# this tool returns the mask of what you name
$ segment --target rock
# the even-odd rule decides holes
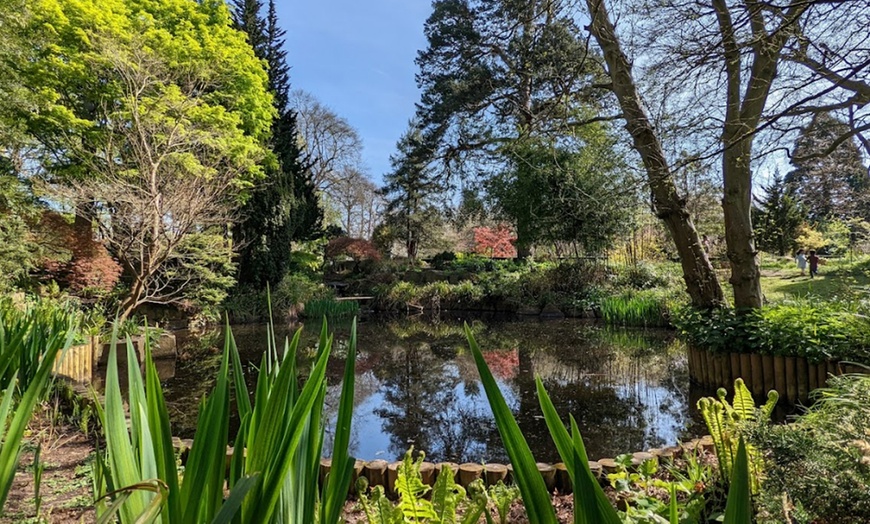
[[[563,319],[565,316],[563,312],[558,308],[551,304],[544,307],[539,316],[543,319]]]

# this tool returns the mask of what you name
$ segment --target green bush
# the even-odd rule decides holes
[[[706,312],[683,307],[674,316],[674,324],[685,339],[694,346],[718,352],[753,353],[806,357],[812,362],[831,360],[850,360],[870,363],[870,326],[865,305],[805,299],[786,302],[762,309],[739,313],[732,309],[717,309]]]
[[[760,425],[749,428],[750,441],[762,452],[766,462],[766,474],[758,500],[758,523],[763,524],[789,522],[794,524],[825,523],[856,524],[870,522],[870,402],[870,375],[853,375],[831,378],[831,389],[818,391],[819,399],[807,413],[788,425]]]
[[[316,299],[327,298],[331,296],[331,292],[323,284],[316,281],[306,274],[289,272],[282,279],[271,291],[272,313],[279,317],[293,316],[299,307],[309,301]],[[246,286],[240,286],[232,294],[224,306],[232,321],[236,323],[259,322],[268,320],[269,316],[267,294],[266,289],[257,289]]]
[[[644,262],[640,262],[636,264],[631,264],[614,268],[615,273],[614,284],[618,287],[626,287],[640,290],[665,287],[670,283],[667,278],[659,273],[653,265]]]
[[[433,256],[430,261],[431,265],[435,268],[441,270],[446,269],[452,266],[452,262],[454,262],[457,258],[456,254],[451,251],[444,251]]]

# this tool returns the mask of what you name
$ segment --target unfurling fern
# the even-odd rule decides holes
[[[450,467],[442,467],[441,471],[437,478],[432,495],[432,501],[436,515],[437,521],[443,524],[458,524],[458,520],[456,514],[460,503],[464,501],[467,496],[463,487],[455,483],[453,471]]]
[[[362,476],[357,483],[361,503],[369,524],[476,524],[487,509],[489,499],[483,482],[479,480],[469,486],[467,499],[465,489],[455,483],[453,471],[448,467],[443,468],[438,476],[433,489],[423,483],[419,469],[426,455],[421,452],[416,460],[411,459],[413,448],[406,453],[397,473],[396,488],[400,500],[395,506],[385,497],[383,487],[376,486],[369,497],[365,494],[369,482]],[[498,500],[509,498],[507,492],[514,495],[507,501],[508,506],[516,497],[516,493],[502,486],[503,493]],[[431,501],[422,498],[431,490]],[[487,522],[491,522],[491,515],[487,513]]]
[[[431,488],[422,482],[422,477],[420,473],[420,467],[426,454],[420,452],[416,461],[412,459],[413,447],[406,452],[398,473],[396,483],[396,489],[399,495],[399,507],[404,517],[404,522],[417,523],[430,522],[437,517],[433,504],[429,501],[422,498]]]
[[[704,419],[713,441],[722,476],[730,480],[737,453],[740,438],[739,431],[741,423],[749,421],[769,421],[778,398],[778,392],[770,390],[767,401],[761,408],[757,408],[751,393],[742,379],[735,379],[733,403],[729,404],[726,390],[720,387],[717,391],[717,398],[706,397],[699,400],[697,406]],[[757,492],[762,470],[761,459],[753,446],[746,445],[752,482],[752,493]]]

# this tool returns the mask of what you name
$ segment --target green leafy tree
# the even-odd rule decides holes
[[[753,222],[755,226],[759,245],[761,249],[777,252],[781,257],[797,248],[797,239],[800,233],[800,228],[805,219],[804,214],[795,198],[791,195],[782,177],[776,172],[771,183],[763,188],[765,193],[764,198],[756,198],[755,216]]]
[[[16,175],[0,171],[0,290],[5,290],[22,284],[31,270],[35,268],[41,251],[39,244],[35,241],[34,228],[41,211]]]
[[[269,85],[277,113],[272,123],[270,145],[275,157],[265,168],[266,177],[258,182],[242,210],[242,219],[235,225],[234,234],[241,246],[239,260],[239,282],[263,286],[268,283],[274,286],[281,280],[290,263],[291,241],[315,238],[321,229],[322,213],[311,177],[310,167],[299,145],[296,113],[288,106],[290,89],[289,70],[284,49],[284,30],[279,27],[274,1],[269,0],[267,16],[263,17],[263,4],[261,0],[235,0],[234,5],[234,18],[236,26],[248,35],[248,40],[258,57],[268,64]]]
[[[630,225],[636,198],[634,187],[626,175],[625,166],[611,148],[612,142],[601,129],[594,133],[589,127],[584,134],[587,138],[585,147],[576,150],[540,142],[517,143],[511,148],[512,160],[509,169],[491,180],[489,191],[498,209],[516,225],[518,251],[528,249],[536,243],[567,244],[584,253],[597,253],[611,245],[614,239]]]
[[[515,138],[535,134],[562,136],[587,120],[589,104],[594,101],[588,89],[597,72],[594,61],[587,59],[585,40],[574,20],[576,14],[570,5],[538,0],[503,1],[479,0],[436,0],[424,29],[429,45],[417,58],[419,69],[418,82],[423,90],[419,113],[427,136],[435,141],[441,154],[450,159],[459,159],[464,156],[499,155],[501,146]]]
[[[381,190],[387,199],[385,222],[387,229],[396,240],[403,242],[408,258],[416,259],[420,246],[435,240],[441,221],[441,214],[433,202],[434,198],[440,190],[440,186],[427,169],[430,159],[419,127],[412,122],[397,144],[398,153],[391,157],[392,172],[384,176],[385,185]]]
[[[511,149],[514,142],[528,139],[562,141],[566,147],[576,147],[575,133],[585,125],[598,120],[595,108],[600,99],[590,87],[603,72],[589,56],[582,31],[576,23],[576,8],[571,4],[534,0],[505,1],[477,0],[436,0],[424,30],[429,44],[418,56],[418,80],[422,93],[418,111],[427,144],[434,149],[436,158],[444,159],[445,173],[490,178],[513,168],[514,156]],[[522,242],[522,233],[517,255],[528,256],[529,242]]]
[[[796,141],[791,162],[795,168],[786,175],[785,182],[798,200],[803,204],[812,223],[820,223],[831,219],[870,218],[870,184],[859,147],[853,138],[844,141],[829,152],[839,138],[849,133],[850,127],[829,113],[823,112],[816,115],[807,127],[803,129]]]
[[[108,250],[124,267],[125,290],[120,306],[123,317],[143,303],[176,304],[191,300],[186,293],[208,278],[194,271],[179,272],[178,267],[199,268],[190,250],[182,249],[189,237],[231,223],[241,192],[262,174],[260,165],[274,112],[265,71],[241,33],[232,28],[229,10],[221,1],[145,0],[134,2],[115,0],[41,0],[35,5],[28,31],[46,44],[35,51],[38,59],[16,65],[27,88],[40,93],[40,111],[20,114],[31,136],[40,143],[41,162],[52,198],[74,204],[79,214],[95,224]]]

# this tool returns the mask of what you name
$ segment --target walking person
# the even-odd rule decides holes
[[[801,277],[805,275],[807,263],[807,258],[804,249],[799,249],[795,255],[795,259],[798,267],[800,270]]]
[[[809,274],[812,279],[818,272],[818,267],[820,259],[816,254],[816,250],[810,250],[808,259],[809,265]]]

